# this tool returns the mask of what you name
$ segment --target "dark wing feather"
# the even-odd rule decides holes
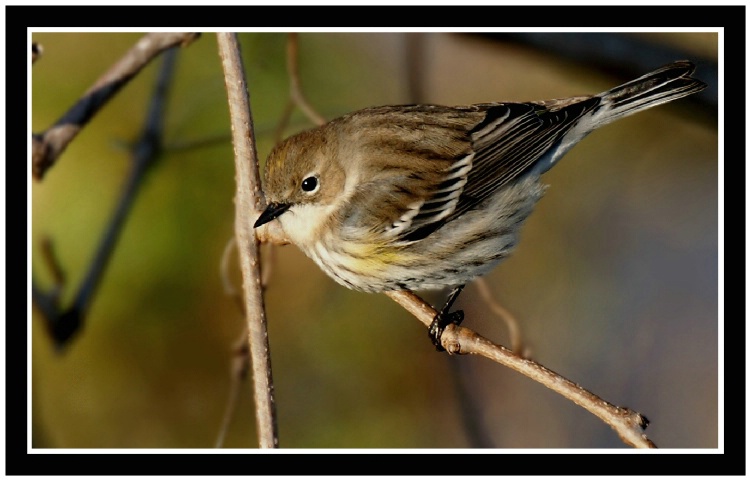
[[[492,195],[496,191],[530,170],[537,161],[550,151],[580,118],[600,103],[599,97],[579,97],[574,99],[553,100],[539,103],[510,103],[487,105],[486,118],[470,132],[475,153],[473,162],[474,166],[468,175],[467,182],[455,210],[444,221],[449,221],[472,209]]]
[[[454,108],[433,106],[382,107],[368,110],[357,126],[372,131],[373,145],[364,144],[363,150],[369,157],[383,156],[374,163],[385,167],[366,182],[350,204],[374,206],[365,213],[362,208],[345,215],[353,225],[380,225],[380,232],[393,237],[394,242],[410,243],[424,238],[449,221],[476,207],[498,190],[529,170],[576,123],[579,118],[598,104],[600,99],[596,97],[581,97],[574,99],[554,100],[537,103],[513,103],[485,104]],[[404,131],[413,135],[404,143]]]

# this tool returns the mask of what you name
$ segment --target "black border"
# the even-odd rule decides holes
[[[569,475],[743,475],[745,471],[745,389],[735,381],[725,384],[725,454],[666,454],[610,457],[604,462],[571,455],[556,455],[547,461],[535,457],[552,454],[543,450],[519,461],[498,458],[494,455],[469,454],[470,458],[445,459],[444,454],[402,455],[393,461],[377,461],[373,458],[339,459],[319,454],[254,455],[162,454],[122,458],[121,454],[27,454],[26,418],[26,321],[19,321],[15,298],[27,298],[26,258],[16,252],[27,247],[25,209],[18,207],[16,198],[25,197],[25,183],[15,180],[30,175],[28,165],[20,160],[27,144],[25,105],[18,102],[26,88],[24,72],[27,66],[26,28],[60,26],[62,21],[75,21],[78,27],[102,27],[141,25],[156,29],[164,25],[221,25],[241,19],[241,30],[275,24],[290,30],[313,21],[344,22],[345,27],[383,25],[398,27],[445,25],[445,30],[474,25],[558,27],[647,27],[724,26],[724,96],[730,100],[724,138],[730,156],[731,175],[726,178],[725,192],[745,191],[742,186],[728,184],[734,179],[743,184],[746,152],[740,140],[745,139],[745,75],[746,61],[745,6],[574,6],[461,6],[383,7],[361,6],[334,7],[290,6],[267,7],[120,7],[6,6],[6,180],[6,242],[6,474],[11,475],[240,475]],[[736,355],[744,351],[745,323],[740,315],[732,314],[736,321],[726,326],[733,334],[725,338],[725,351],[735,354],[725,365],[728,379],[745,378],[745,362]],[[724,251],[740,258],[732,262],[744,265],[745,232],[736,227],[727,237],[741,241],[739,248]],[[745,203],[739,198],[734,202],[725,201],[726,218],[744,218]],[[744,284],[734,277],[731,283],[743,298]],[[218,27],[205,26],[200,29],[208,32]],[[13,282],[8,282],[8,272],[13,272]],[[297,463],[289,455],[300,456]]]

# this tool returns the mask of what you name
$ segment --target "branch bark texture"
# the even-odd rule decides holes
[[[598,417],[613,428],[623,442],[631,446],[641,448],[656,448],[655,444],[643,433],[649,421],[643,416],[632,410],[610,404],[584,388],[535,362],[517,355],[507,348],[495,344],[470,329],[450,324],[445,330],[441,338],[442,345],[449,354],[474,354],[482,356],[508,367],[560,394]],[[386,294],[428,327],[437,313],[431,306],[414,293],[407,291],[394,291]]]
[[[235,33],[217,33],[218,47],[223,69],[228,98],[235,158],[237,191],[235,199],[235,228],[243,280],[243,292],[249,339],[259,444],[261,448],[278,448],[278,439],[269,346],[261,282],[259,245],[253,226],[253,221],[265,207],[265,200],[261,190],[249,96],[239,44]]]

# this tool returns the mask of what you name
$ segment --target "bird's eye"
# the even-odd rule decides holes
[[[302,181],[301,186],[302,190],[308,193],[311,193],[317,190],[319,186],[318,178],[314,176],[309,176]]]

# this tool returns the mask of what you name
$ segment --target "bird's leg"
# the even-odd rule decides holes
[[[428,333],[433,343],[438,351],[444,351],[440,340],[445,327],[450,324],[454,324],[458,325],[464,320],[464,314],[462,310],[458,310],[454,312],[448,312],[463,289],[465,285],[461,285],[454,288],[450,293],[444,305],[435,317],[430,325]]]

